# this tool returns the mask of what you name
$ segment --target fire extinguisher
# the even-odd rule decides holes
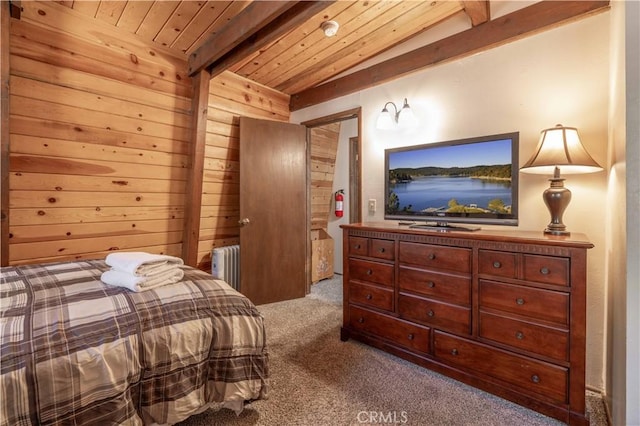
[[[343,216],[344,208],[344,190],[339,190],[335,192],[335,216],[337,217],[341,217]]]

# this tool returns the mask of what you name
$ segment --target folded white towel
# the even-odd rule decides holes
[[[174,256],[153,254],[142,252],[117,252],[111,253],[106,256],[105,262],[115,270],[129,273],[138,276],[145,276],[159,273],[164,271],[166,266],[175,267],[185,264],[182,259]]]
[[[142,291],[169,284],[175,283],[181,280],[184,275],[184,271],[178,267],[173,267],[163,273],[145,277],[141,276],[136,276],[129,273],[113,269],[103,272],[101,276],[101,281],[108,285],[124,287],[136,292]]]

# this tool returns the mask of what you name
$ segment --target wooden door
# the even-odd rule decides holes
[[[240,238],[240,291],[256,304],[269,303],[303,297],[306,293],[307,259],[307,246],[309,239],[307,212],[307,154],[306,127],[287,123],[240,117],[240,217],[241,221]]]

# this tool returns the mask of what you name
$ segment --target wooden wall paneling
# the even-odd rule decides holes
[[[310,163],[311,177],[310,186],[311,208],[311,229],[327,229],[329,217],[331,209],[333,192],[332,189],[341,123],[336,122],[318,127],[310,127]]]
[[[101,27],[99,20],[88,20],[77,12],[58,4],[30,2],[21,22],[13,21],[11,27],[11,92],[10,139],[13,145],[9,160],[9,181],[11,214],[9,259],[12,264],[74,259],[99,258],[114,250],[137,250],[181,256],[187,193],[191,123],[191,79],[179,77],[185,75],[186,61],[177,59],[137,40],[136,36]]]
[[[99,158],[105,161],[114,161],[124,163],[134,163],[138,164],[142,162],[146,164],[172,167],[185,168],[189,166],[189,159],[187,155],[181,154],[174,154],[167,152],[158,152],[135,148],[107,146],[90,143],[61,140],[57,139],[14,134],[11,138],[14,148],[12,152],[19,154],[29,154],[56,157],[82,159],[92,159]]]
[[[200,227],[200,214],[203,198],[202,193],[206,136],[206,125],[208,113],[208,98],[211,75],[207,70],[203,70],[194,77],[192,108],[191,146],[190,157],[191,161],[187,185],[187,195],[185,199],[185,208],[186,216],[183,239],[183,259],[187,265],[197,266],[197,255]]]
[[[15,154],[11,153],[9,171],[14,172],[53,173],[62,173],[76,175],[91,175],[110,176],[114,179],[119,178],[125,179],[129,177],[142,178],[162,179],[186,181],[187,177],[187,169],[183,168],[148,165],[141,167],[143,163],[120,163],[98,160],[78,160],[67,158]]]
[[[61,208],[44,206],[43,207],[16,209],[12,209],[11,234],[16,227],[23,225],[41,225],[48,226],[56,224],[83,223],[94,223],[97,230],[101,230],[100,225],[108,222],[134,220],[156,220],[184,218],[184,206],[160,206],[150,207],[128,206],[106,207],[95,206],[80,208],[76,207],[70,208]]]
[[[152,77],[158,82],[174,82],[189,86],[189,79],[184,66],[185,56],[157,44],[150,45],[137,36],[124,32],[118,28],[96,19],[89,19],[84,15],[54,2],[41,2],[31,1],[23,3],[23,15],[22,22],[36,24],[27,28],[31,31],[37,31],[37,28],[47,29],[50,33],[52,41],[65,40],[65,36],[73,36],[77,46],[73,43],[50,55],[52,60],[59,55],[64,55],[71,47],[82,50],[74,53],[93,58],[91,51],[97,60],[102,59],[104,64],[111,64],[112,59],[121,62],[130,62],[124,69],[131,69],[131,64],[139,65],[140,73],[144,70],[149,68],[151,64],[155,64],[156,70],[151,69],[147,77]],[[93,74],[99,74],[100,70],[94,70]],[[21,37],[29,37],[28,32]],[[188,92],[184,96],[191,96]]]
[[[90,142],[103,145],[170,153],[174,153],[183,156],[188,152],[188,141],[174,140],[139,134],[128,133],[109,128],[98,128],[83,124],[57,121],[51,121],[47,118],[36,118],[13,115],[10,118],[11,135],[27,135],[37,137],[49,137],[57,139],[72,140],[78,142]]]
[[[76,107],[30,98],[26,98],[19,96],[11,96],[11,103],[12,111],[17,115],[23,115],[31,117],[64,122],[75,122],[92,127],[105,128],[123,132],[150,136],[167,139],[175,139],[188,142],[189,129],[168,124],[150,122],[143,119],[123,116],[109,112],[92,110],[80,107]]]
[[[61,86],[69,87],[83,91],[90,91],[97,95],[105,95],[110,96],[114,99],[119,99],[156,108],[155,114],[159,114],[161,110],[180,112],[190,117],[191,102],[189,98],[153,90],[119,81],[72,69],[44,63],[24,57],[13,55],[11,66],[12,75],[39,81],[44,81]]]
[[[0,2],[0,207],[0,266],[7,266],[9,263],[9,220],[10,216],[9,199],[9,154],[10,150],[9,127],[9,92],[10,70],[9,40],[10,36],[9,26],[10,20],[10,2]]]
[[[175,179],[138,178],[124,177],[115,178],[107,176],[91,176],[85,175],[80,179],[73,175],[54,173],[27,172],[22,171],[10,173],[9,179],[12,190],[53,191],[65,190],[70,191],[83,191],[102,192],[117,191],[121,193],[133,192],[152,193],[181,193],[184,189],[184,181]]]
[[[239,172],[239,154],[238,125],[240,116],[244,116],[289,122],[288,107],[289,97],[285,94],[255,83],[230,72],[225,72],[212,78],[209,89],[205,155],[204,163],[202,205],[200,216],[200,238],[198,246],[198,265],[201,269],[210,270],[212,248],[225,246],[239,243],[239,197],[240,193]]]
[[[22,243],[29,243],[47,241],[79,239],[85,239],[105,236],[134,235],[156,233],[162,233],[182,231],[184,221],[180,218],[148,220],[141,221],[127,220],[115,222],[108,222],[100,224],[100,230],[96,229],[96,225],[92,223],[51,224],[46,226],[34,225],[27,225],[16,228],[12,233],[11,240],[13,244]]]
[[[37,99],[70,106],[98,111],[117,111],[119,115],[138,120],[142,119],[149,122],[174,126],[186,129],[190,129],[191,114],[180,114],[170,110],[131,102],[131,99],[119,99],[102,94],[98,95],[81,90],[74,89],[18,76],[13,76],[11,83],[11,94],[27,97],[33,97],[36,93]]]
[[[212,81],[213,86],[212,91],[216,93],[222,98],[237,101],[254,106],[268,112],[274,113],[283,117],[289,114],[288,105],[282,104],[288,96],[283,96],[281,92],[253,81],[247,78],[242,77],[229,71],[216,76]]]
[[[49,256],[54,253],[69,259],[78,254],[82,254],[94,252],[98,252],[106,248],[110,251],[119,250],[129,250],[143,248],[150,246],[167,246],[173,244],[179,244],[182,240],[183,231],[181,229],[177,231],[148,233],[144,235],[145,246],[140,247],[140,234],[130,235],[122,234],[114,236],[105,236],[82,239],[67,240],[63,242],[59,241],[40,241],[33,243],[15,243],[11,245],[10,260],[11,263],[27,259],[38,258]]]
[[[158,90],[190,98],[190,82],[184,78],[171,72],[169,67],[153,65],[130,54],[125,55],[108,53],[100,54],[95,53],[104,50],[100,46],[92,45],[66,35],[55,35],[55,32],[44,30],[25,22],[19,21],[19,24],[12,25],[12,31],[15,26],[16,32],[12,32],[12,37],[11,41],[14,54],[47,63],[99,75],[154,90]],[[172,81],[162,77],[167,74],[176,76]],[[66,43],[74,39],[74,45],[69,47]],[[34,40],[48,40],[39,44]]]

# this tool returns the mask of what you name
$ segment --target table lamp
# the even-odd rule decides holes
[[[553,177],[549,179],[551,185],[543,192],[543,198],[551,216],[551,221],[543,232],[546,234],[567,236],[571,233],[567,231],[562,219],[563,214],[571,199],[571,191],[564,186],[564,179],[560,177],[560,171],[569,174],[589,173],[601,171],[602,167],[588,154],[581,142],[576,128],[563,126],[559,124],[552,128],[544,129],[541,133],[540,139],[536,149],[532,156],[520,170],[525,173],[548,174],[553,173]]]

